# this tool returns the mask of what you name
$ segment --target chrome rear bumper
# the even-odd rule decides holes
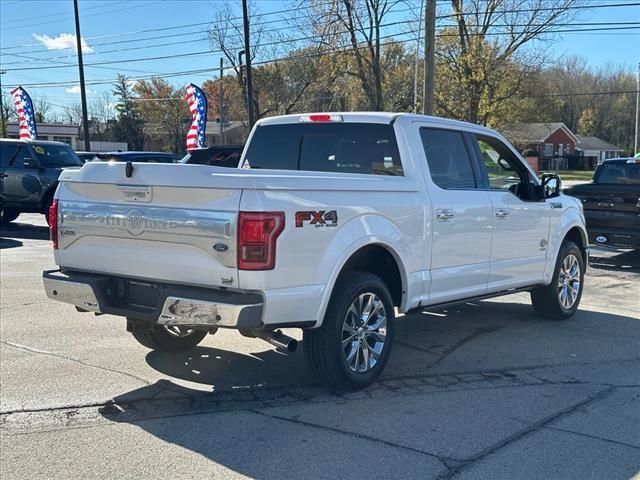
[[[259,328],[263,326],[261,319],[263,307],[261,295],[253,293],[240,293],[207,288],[145,282],[125,278],[77,272],[62,272],[57,270],[43,272],[43,281],[46,294],[49,298],[74,305],[81,311],[89,311],[99,314],[110,314],[168,325],[238,328],[246,329]]]

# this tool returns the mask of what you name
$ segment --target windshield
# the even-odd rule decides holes
[[[594,176],[594,183],[607,184],[621,184],[625,185],[629,184],[636,185],[640,185],[640,163],[631,163],[603,162],[598,168]]]
[[[36,145],[32,147],[38,159],[43,166],[50,167],[81,166],[82,162],[71,148],[65,145]]]
[[[229,147],[217,148],[213,147],[205,149],[190,151],[179,163],[219,166],[232,168],[236,168],[239,162],[243,147],[239,146],[234,148]]]

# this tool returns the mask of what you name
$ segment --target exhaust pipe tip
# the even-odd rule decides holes
[[[286,349],[289,353],[293,353],[297,350],[298,346],[298,340],[294,339],[291,339],[287,344]]]
[[[273,331],[258,331],[254,334],[259,338],[269,343],[279,349],[288,353],[292,353],[296,351],[298,347],[299,342],[295,339],[284,334],[279,330]]]

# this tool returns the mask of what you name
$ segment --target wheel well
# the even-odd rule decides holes
[[[403,291],[402,284],[402,280],[397,262],[391,253],[385,247],[378,245],[368,245],[355,252],[349,259],[343,267],[340,274],[349,271],[358,271],[370,273],[380,277],[390,291],[394,305],[399,306],[401,303]]]
[[[587,253],[586,246],[587,248],[586,242],[579,228],[573,226],[568,232],[565,237],[565,239],[574,242],[579,247],[583,255],[584,260],[586,265],[587,259]]]

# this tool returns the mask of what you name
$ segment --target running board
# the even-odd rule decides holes
[[[468,303],[474,301],[478,301],[507,295],[517,293],[530,291],[532,289],[541,285],[539,284],[524,287],[514,288],[488,294],[478,296],[468,297],[463,299],[430,305],[421,306],[410,310],[405,314],[415,313],[425,311],[429,311],[446,307]]]

